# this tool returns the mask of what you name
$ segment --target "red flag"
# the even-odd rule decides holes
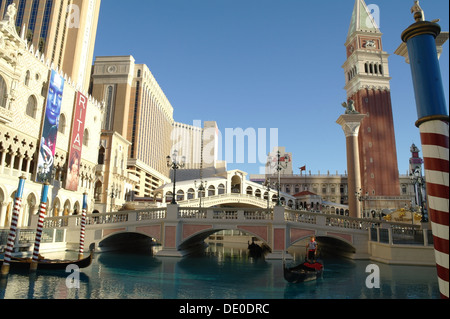
[[[300,167],[301,172],[302,171],[306,171],[306,166],[302,166],[304,167]]]

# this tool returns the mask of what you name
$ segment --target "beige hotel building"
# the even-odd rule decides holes
[[[92,74],[91,93],[97,99],[105,102],[105,110],[102,130],[107,131],[115,131],[131,143],[128,148],[127,167],[130,173],[136,176],[139,181],[135,186],[135,198],[151,198],[153,190],[170,181],[166,158],[171,152],[172,145],[171,135],[174,122],[173,117],[173,108],[147,66],[143,64],[136,64],[133,56],[110,56],[108,57],[96,57],[93,68]]]

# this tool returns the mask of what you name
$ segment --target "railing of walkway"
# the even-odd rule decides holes
[[[386,244],[401,245],[410,245],[429,246],[433,246],[433,238],[432,234],[431,229],[420,229],[419,226],[415,226],[402,224],[398,225],[393,225],[389,224],[390,227],[372,227],[370,230],[370,241],[377,242]]]
[[[431,237],[424,231],[422,237],[417,233],[421,230],[419,226],[396,222],[388,222],[372,219],[362,219],[345,216],[294,210],[284,208],[284,220],[288,222],[295,222],[316,225],[358,230],[369,231],[372,241],[385,241],[395,243],[406,242],[411,241],[411,238],[427,238]],[[274,220],[273,209],[249,208],[244,207],[240,208],[208,208],[178,207],[178,211],[177,218],[182,219],[215,220],[237,220],[243,221],[256,220],[267,221]],[[142,210],[100,214],[91,214],[86,217],[86,225],[100,225],[167,219],[167,208],[154,208]],[[81,215],[72,216],[50,217],[45,219],[44,225],[44,229],[59,229],[72,226],[79,226],[81,221]],[[61,237],[54,234],[53,236]],[[424,240],[428,242],[431,240]]]
[[[273,213],[271,209],[249,208],[201,208],[181,207],[179,209],[178,218],[183,219],[194,219],[235,220],[273,220]]]
[[[202,202],[204,203],[208,201],[208,202],[215,201],[219,201],[223,199],[235,198],[236,199],[245,199],[254,203],[260,204],[266,206],[267,204],[267,199],[261,198],[263,197],[258,197],[253,195],[237,193],[229,193],[225,194],[222,194],[206,196],[202,198]],[[200,200],[201,199],[198,198],[194,199],[190,199],[179,201],[178,201],[180,205],[187,206],[194,205],[198,205]],[[274,206],[277,203],[273,201],[270,201],[270,206]]]

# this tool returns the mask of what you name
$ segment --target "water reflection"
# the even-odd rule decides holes
[[[0,299],[183,299],[313,299],[416,298],[440,298],[434,267],[395,266],[379,264],[381,289],[368,289],[365,284],[367,274],[365,270],[370,261],[360,261],[332,258],[322,258],[325,266],[323,278],[315,281],[298,284],[291,284],[284,281],[282,261],[257,259],[248,256],[247,244],[231,246],[211,245],[204,251],[186,258],[156,257],[150,252],[140,253],[105,253],[96,255],[91,266],[81,270],[79,288],[69,288],[65,285],[68,273],[62,272],[39,271],[33,276],[23,273],[11,272],[9,276],[0,281]],[[301,262],[304,258],[303,247],[293,253],[295,260],[291,263]]]

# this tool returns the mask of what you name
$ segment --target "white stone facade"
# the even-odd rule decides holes
[[[12,205],[20,176],[26,177],[19,227],[29,227],[31,215],[36,214],[40,200],[42,185],[34,182],[36,178],[36,166],[40,142],[49,78],[53,67],[43,55],[27,45],[23,34],[19,36],[8,20],[2,20],[0,24],[0,210],[0,227],[8,227],[12,212]],[[80,86],[65,75],[56,70],[65,78],[65,82],[57,140],[54,166],[55,180],[50,186],[47,216],[59,216],[81,212],[83,193],[89,193],[88,210],[93,207],[95,173],[101,132],[102,105],[86,94],[82,92],[88,99],[87,112],[80,170],[78,192],[73,192],[64,189],[74,109],[76,95]]]

